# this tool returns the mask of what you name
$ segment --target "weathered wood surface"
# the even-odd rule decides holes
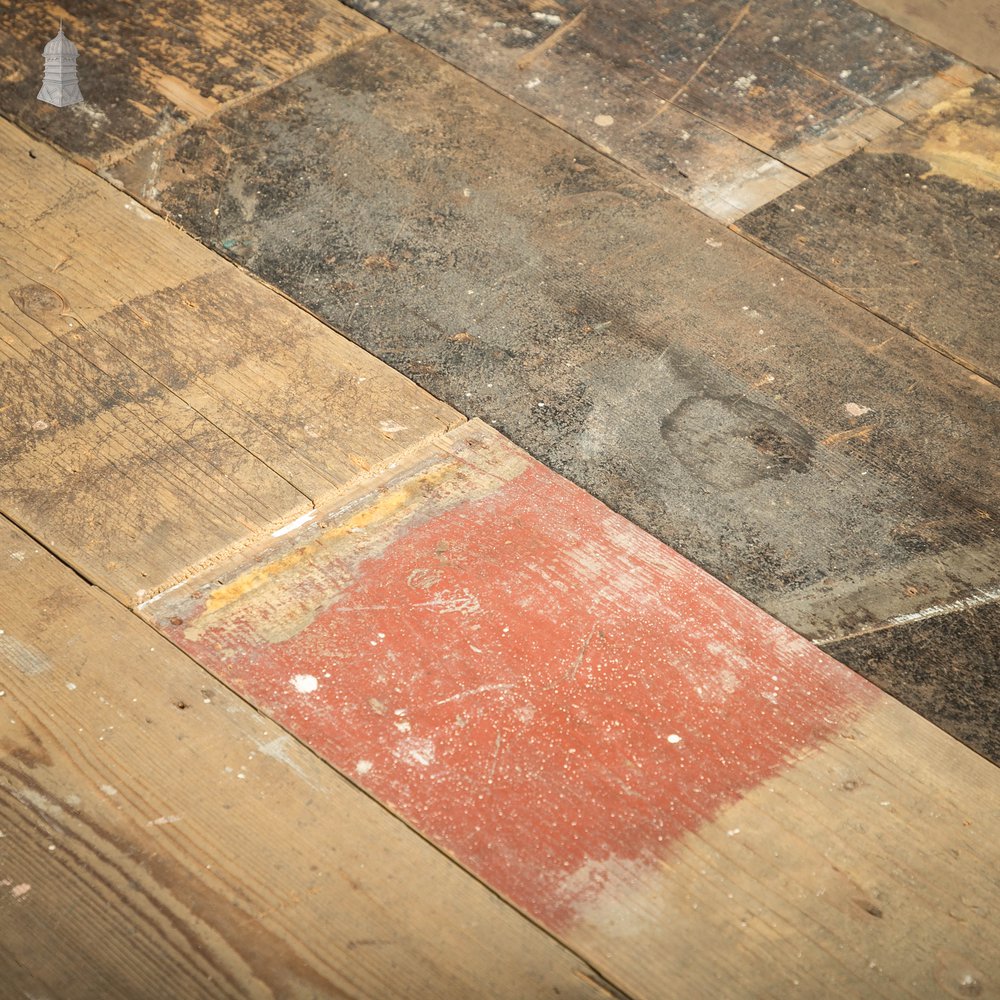
[[[0,509],[89,577],[126,601],[156,589],[217,551],[309,511],[315,501],[461,419],[457,414],[305,313],[107,184],[6,123],[0,127]]]
[[[775,197],[964,85],[981,73],[847,0],[768,0],[667,3],[662,0],[641,0],[624,5],[616,0],[572,0],[543,5],[492,0],[467,0],[414,4],[404,0],[355,0],[353,6],[417,42],[641,173],[714,218],[730,221]]]
[[[1000,75],[1000,2],[996,0],[861,0],[861,5],[890,20],[932,43],[955,53],[965,60],[989,72]]]
[[[995,722],[1000,715],[1000,592],[969,597],[951,605],[933,606],[907,616],[887,629],[880,629],[826,645],[825,650],[904,702],[927,705],[935,723],[994,762],[1000,762],[1000,739]]]
[[[990,834],[1000,816],[1000,771],[906,710],[736,594],[476,421],[289,535],[260,544],[139,609],[180,646],[601,969],[606,977],[637,997],[897,996],[990,995],[1000,988],[1000,954],[994,946],[1000,891],[1000,842]]]
[[[0,953],[0,996],[67,1000],[369,997],[374,998],[563,997],[601,999],[611,996],[598,975],[422,840],[110,598],[87,585],[11,525],[0,519]]]
[[[830,640],[997,585],[1000,546],[995,534],[1000,473],[994,460],[1000,413],[998,389],[717,225],[396,35],[356,49],[186,134],[159,154],[159,203],[182,224],[274,284],[440,397],[494,424],[526,449],[811,638]],[[130,189],[141,189],[149,164],[138,157],[120,167]]]
[[[1,113],[91,163],[114,159],[124,149],[141,140],[170,133],[217,110],[220,106],[277,82],[324,57],[381,32],[377,25],[333,0],[168,0],[154,5],[123,0],[79,0],[66,8],[52,2],[26,3],[16,0],[0,0],[0,77],[4,84],[0,106]],[[42,47],[57,32],[60,22],[79,51],[78,70],[85,103],[61,110],[36,100],[43,71]]]
[[[997,335],[1000,295],[1000,81],[990,78],[945,100],[919,120],[883,138],[783,197],[742,219],[738,230],[996,384],[1000,382],[1000,339]]]

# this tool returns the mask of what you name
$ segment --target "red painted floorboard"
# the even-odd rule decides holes
[[[343,505],[148,603],[142,611],[176,643],[516,904],[557,931],[572,923],[576,908],[599,895],[610,861],[657,864],[676,840],[817,743],[879,692],[717,581],[478,423],[451,434],[449,443]]]

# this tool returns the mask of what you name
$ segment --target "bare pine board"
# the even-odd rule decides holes
[[[0,519],[0,978],[2,995],[98,1000],[362,997],[466,998],[557,997],[602,1000],[612,995],[594,972],[510,908],[106,595],[87,585],[7,522]]]
[[[319,499],[460,420],[460,416],[284,299],[88,172],[3,122],[0,126],[2,337],[0,508],[100,585],[128,601],[165,583],[229,545],[303,515]]]
[[[188,123],[209,115],[226,103],[276,83],[321,58],[381,32],[377,25],[333,0],[227,0],[222,4],[197,0],[173,0],[153,6],[114,0],[81,0],[65,7],[49,2],[26,4],[16,0],[0,0],[0,77],[5,81],[0,112],[90,163],[112,159],[135,142],[181,130]],[[57,32],[60,22],[79,51],[78,70],[85,103],[61,110],[36,100],[43,72],[42,46]]]
[[[710,216],[728,222],[779,195],[982,74],[847,0],[829,0],[820,7],[808,0],[771,0],[669,3],[651,0],[623,4],[606,0],[521,4],[482,0],[415,4],[402,0],[357,0],[351,5],[422,45],[636,170]]]
[[[1000,74],[1000,2],[996,0],[864,0],[863,6],[892,21],[913,33],[957,54],[963,59],[989,72]]]
[[[923,117],[889,135],[739,222],[738,230],[996,384],[1000,382],[1000,342],[995,332],[1000,306],[1000,82],[987,78],[943,101]]]
[[[1000,548],[994,530],[1000,471],[993,460],[1000,417],[999,390],[709,220],[404,40],[391,36],[355,50],[165,145],[159,161],[160,205],[172,216],[451,404],[488,420],[526,449],[810,638],[830,640],[996,585]],[[139,157],[120,167],[127,187],[141,189],[148,164]]]
[[[995,915],[1000,899],[1000,843],[990,834],[1000,816],[1000,771],[908,711],[776,621],[476,421],[288,535],[259,545],[141,607],[141,612],[176,643],[602,970],[604,976],[638,998],[804,996],[900,998],[991,994],[1000,984]]]

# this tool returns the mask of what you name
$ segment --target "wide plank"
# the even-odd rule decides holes
[[[993,457],[1000,423],[1000,390],[672,198],[397,35],[367,44],[191,131],[161,152],[159,205],[182,224],[272,283],[438,396],[493,424],[533,454],[812,639],[830,640],[999,585],[1000,545],[995,534],[1000,474]],[[252,182],[257,205],[251,215],[235,195],[234,169]],[[147,166],[137,158],[121,165],[124,184],[141,189]]]
[[[753,0],[671,2],[644,0],[623,5],[617,0],[570,0],[543,5],[487,0],[414,4],[403,0],[354,0],[352,5],[605,152],[716,219],[729,222],[791,188],[979,76],[981,72],[847,0]]]
[[[989,833],[1000,818],[1000,772],[700,570],[475,420],[287,536],[262,543],[142,606],[139,611],[182,648],[590,961],[636,998],[806,996],[899,998],[992,993],[1000,983],[995,917],[1000,898],[1000,842]]]
[[[224,548],[307,513],[317,501],[462,418],[295,306],[145,209],[133,199],[6,123],[0,123],[0,428],[0,509],[108,591],[128,601],[154,591]]]
[[[0,995],[67,1000],[314,998],[564,997],[605,1000],[613,993],[598,974],[513,910],[114,601],[86,584],[10,524],[0,519]]]
[[[971,596],[949,605],[934,605],[902,617],[887,627],[861,633],[824,646],[826,651],[902,701],[933,702],[935,723],[992,761],[1000,762],[1000,736],[994,723],[1000,715],[1000,593],[994,592]]]
[[[993,74],[1000,74],[1000,2],[996,0],[861,0],[861,5],[905,28],[911,32],[957,54],[963,59]]]
[[[26,4],[17,0],[0,0],[0,76],[4,81],[0,110],[9,118],[91,164],[111,161],[136,142],[182,130],[187,124],[211,114],[225,104],[272,85],[325,57],[382,31],[377,25],[333,0],[227,0],[223,4],[197,0],[169,0],[153,5],[114,0],[80,0],[67,7],[51,2]],[[79,51],[77,67],[84,103],[59,109],[36,99],[43,75],[42,49],[61,25]]]
[[[995,332],[1000,309],[1000,82],[990,77],[940,103],[920,119],[876,141],[858,153],[740,221],[739,231],[992,382],[1000,384],[1000,341]]]

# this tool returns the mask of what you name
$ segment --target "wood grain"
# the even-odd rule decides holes
[[[990,77],[938,104],[928,114],[880,140],[783,197],[740,221],[740,231],[993,383],[1000,383],[1000,346],[995,327],[1000,302],[1000,82]]]
[[[0,76],[5,84],[0,106],[5,115],[90,163],[112,160],[133,143],[177,131],[233,100],[276,83],[320,59],[381,31],[376,25],[333,0],[226,0],[222,4],[195,0],[172,0],[152,6],[113,0],[82,0],[66,7],[50,2],[25,4],[16,0],[0,0]],[[60,22],[80,52],[78,68],[85,104],[59,110],[36,100],[42,74],[42,47],[57,32]]]
[[[861,5],[941,47],[953,52],[974,65],[994,74],[1000,73],[1000,4],[995,0],[863,0]]]
[[[990,994],[1000,983],[993,914],[1000,899],[1000,845],[988,834],[1000,816],[1000,771],[884,696],[855,674],[475,421],[402,468],[318,515],[314,523],[204,573],[141,608],[170,638],[466,866],[638,997],[778,996],[885,997]]]
[[[7,522],[0,519],[0,973],[3,996],[98,1000],[358,997],[564,997],[604,1000],[613,992],[600,976],[511,909],[107,596],[87,585]]]
[[[675,200],[404,40],[392,35],[355,50],[199,127],[162,151],[159,205],[188,227],[441,397],[487,420],[538,457],[810,638],[831,639],[997,584],[997,468],[993,458],[1000,413],[999,390]],[[234,195],[233,170],[254,179],[255,211],[248,215]],[[121,165],[121,179],[131,190],[141,189],[147,164],[138,159]]]
[[[4,123],[0,125],[2,258],[0,266],[2,341],[0,508],[93,580],[126,601],[153,591],[219,550],[306,513],[321,498],[462,418],[270,290],[238,271],[116,189]]]
[[[981,75],[971,67],[846,0],[829,0],[819,8],[809,0],[769,0],[667,3],[662,0],[640,0],[625,7],[611,0],[574,1],[543,6],[482,0],[414,4],[401,0],[355,0],[354,6],[583,139],[713,217],[728,222],[779,195]]]

